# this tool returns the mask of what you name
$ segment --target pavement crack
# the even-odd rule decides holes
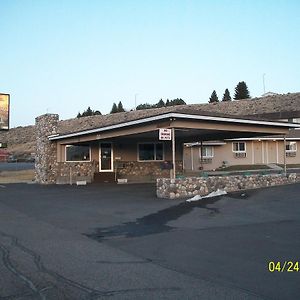
[[[10,252],[5,246],[0,243],[0,250],[2,253],[2,261],[4,266],[19,279],[25,283],[29,288],[30,290],[39,296],[42,300],[46,299],[39,291],[31,280],[26,276],[19,271],[13,264],[10,258]]]
[[[96,261],[96,263],[103,264],[145,264],[150,263],[153,261],[149,259],[142,259],[144,260],[140,260],[124,261]]]
[[[201,280],[207,282],[214,285],[218,284],[223,286],[224,287],[232,289],[236,289],[241,291],[249,295],[250,295],[263,299],[267,300],[268,298],[265,297],[250,290],[243,288],[230,284],[225,284],[225,283],[218,280],[213,279],[204,275],[198,275],[192,272],[182,270],[175,267],[171,266],[165,261],[159,260],[155,260],[150,258],[144,257],[138,254],[119,247],[111,243],[107,242],[105,243],[108,245],[116,249],[121,250],[128,254],[136,256],[138,259],[142,259],[151,261],[153,264],[158,266],[161,268],[189,277],[196,280]]]
[[[92,300],[99,299],[99,297],[109,297],[118,294],[125,294],[137,292],[151,292],[159,290],[169,291],[167,290],[176,291],[181,289],[177,287],[157,288],[139,288],[133,289],[111,290],[102,291],[100,290],[94,289],[75,281],[67,278],[60,274],[45,267],[42,261],[41,256],[32,250],[27,248],[19,242],[18,238],[14,236],[0,231],[0,235],[9,238],[11,241],[11,245],[17,248],[32,257],[35,265],[39,271],[48,275],[56,280],[60,283],[63,283],[73,287],[87,294],[87,299]],[[2,257],[6,267],[21,279],[27,283],[27,284],[35,294],[39,295],[42,300],[47,298],[41,293],[43,293],[52,288],[55,288],[55,286],[49,284],[43,288],[39,289],[32,283],[32,281],[23,275],[18,271],[13,266],[9,259],[9,251],[5,247],[0,244],[0,249],[3,253]],[[147,259],[125,262],[121,262],[99,261],[99,263],[153,263],[152,259]]]
[[[165,288],[142,288],[124,289],[107,291],[106,295],[104,296],[112,296],[126,294],[140,292],[148,292],[167,291],[178,291],[182,290],[181,288],[177,287],[167,287]],[[97,300],[97,298],[92,298],[95,300]]]
[[[67,278],[60,274],[45,267],[43,263],[40,255],[30,249],[29,249],[20,243],[17,237],[5,233],[0,231],[0,235],[11,239],[11,244],[19,249],[33,258],[33,261],[38,270],[43,273],[48,275],[53,278],[57,281],[68,285],[78,289],[86,293],[91,295],[104,296],[106,292],[101,291],[90,288],[84,285],[72,280]],[[32,284],[31,285],[33,291],[41,296],[41,299],[45,299],[41,292],[45,291],[45,287],[39,290]],[[3,256],[6,260],[7,252],[1,248],[1,243],[0,248],[4,254]],[[12,273],[16,269],[11,268]],[[32,282],[28,278],[28,284]],[[7,248],[2,247],[5,249]]]
[[[29,293],[23,293],[21,294],[17,294],[5,296],[0,296],[0,300],[11,300],[24,299],[28,297],[29,300],[31,296],[31,300],[34,295],[35,294]]]

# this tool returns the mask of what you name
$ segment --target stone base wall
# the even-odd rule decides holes
[[[218,189],[221,189],[230,192],[247,189],[253,189],[257,188],[288,184],[298,182],[300,182],[300,174],[293,173],[288,175],[277,174],[263,175],[253,175],[247,176],[243,175],[233,176],[215,176],[204,178],[206,177],[193,177],[178,179],[173,179],[163,178],[157,179],[157,197],[170,199],[192,197],[196,195],[204,196]]]
[[[57,174],[56,183],[59,184],[73,184],[77,182],[75,181],[81,180],[85,180],[88,182],[92,182],[94,178],[94,173],[97,172],[98,168],[98,162],[91,161],[93,162],[64,162],[56,163]]]
[[[121,161],[114,162],[115,169],[117,173],[117,179],[126,178],[130,180],[139,181],[139,180],[144,181],[154,180],[159,177],[165,176],[166,177],[170,177],[170,169],[167,169],[170,165],[160,162],[137,162],[131,161],[129,162]],[[79,180],[87,180],[87,182],[92,182],[94,178],[94,174],[99,172],[99,162],[95,161],[91,162],[61,162],[55,164],[56,176],[56,183],[61,184],[66,184],[75,183]],[[179,174],[181,174],[182,170],[182,162],[177,162],[176,167]]]
[[[152,178],[155,179],[161,177],[170,177],[170,166],[171,166],[170,162],[139,162],[133,161],[127,162],[123,161],[115,162],[117,173],[117,178],[133,178],[146,177],[150,179]],[[176,173],[181,174],[183,169],[182,166],[182,161],[176,161]]]

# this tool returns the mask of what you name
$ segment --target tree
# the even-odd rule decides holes
[[[139,104],[136,108],[136,110],[140,110],[149,109],[153,108],[151,104],[147,103],[143,104]]]
[[[219,100],[216,92],[215,89],[212,93],[210,98],[209,99],[209,103],[214,103],[219,102]]]
[[[119,101],[117,108],[118,112],[125,112],[125,108],[124,110],[123,105],[121,101]]]
[[[117,103],[113,103],[113,105],[110,113],[112,114],[113,113],[117,113],[118,112],[118,108],[116,104]]]
[[[77,117],[77,118],[96,115],[101,115],[101,112],[98,110],[95,111],[93,110],[89,107],[84,111],[83,112],[83,113],[78,112]]]
[[[239,82],[235,88],[235,93],[234,98],[235,100],[246,99],[250,98],[250,94],[247,86],[245,82],[243,81],[241,82]]]
[[[90,105],[85,112],[82,114],[85,114],[85,116],[92,116],[93,115],[93,111],[91,110]]]
[[[140,110],[154,108],[159,108],[169,106],[181,105],[186,104],[184,100],[180,98],[176,98],[176,99],[171,100],[171,102],[168,98],[165,103],[161,98],[158,102],[158,103],[152,105],[148,103],[141,104],[136,107],[136,110]]]
[[[165,106],[165,104],[163,100],[161,98],[158,103],[156,105],[157,108],[160,108]]]
[[[229,90],[226,88],[223,96],[222,101],[231,101],[232,100],[230,94]]]
[[[176,105],[185,105],[186,104],[184,100],[180,98],[178,98],[171,100],[171,101],[169,105],[173,106]]]

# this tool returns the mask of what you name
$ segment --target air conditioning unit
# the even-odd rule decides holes
[[[292,151],[290,152],[286,152],[286,157],[295,157],[296,155],[296,151]]]
[[[235,152],[234,155],[235,158],[245,158],[246,156],[246,152]]]
[[[200,158],[200,162],[204,164],[208,164],[212,163],[212,158],[202,158],[202,161]]]

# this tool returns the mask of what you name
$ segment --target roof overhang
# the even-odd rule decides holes
[[[289,123],[285,122],[260,121],[256,120],[223,117],[211,116],[176,113],[169,113],[160,115],[131,121],[130,121],[108,126],[86,130],[81,131],[72,133],[64,134],[59,135],[59,134],[48,136],[48,139],[52,141],[56,141],[73,138],[77,138],[88,135],[100,134],[104,133],[108,131],[113,131],[126,128],[146,125],[149,124],[169,120],[169,121],[182,120],[193,122],[220,123],[226,125],[230,124],[235,125],[256,126],[260,127],[278,129],[276,135],[281,134],[291,128],[299,128],[300,124]],[[269,132],[268,133],[266,129],[266,133],[274,134],[276,133]]]

